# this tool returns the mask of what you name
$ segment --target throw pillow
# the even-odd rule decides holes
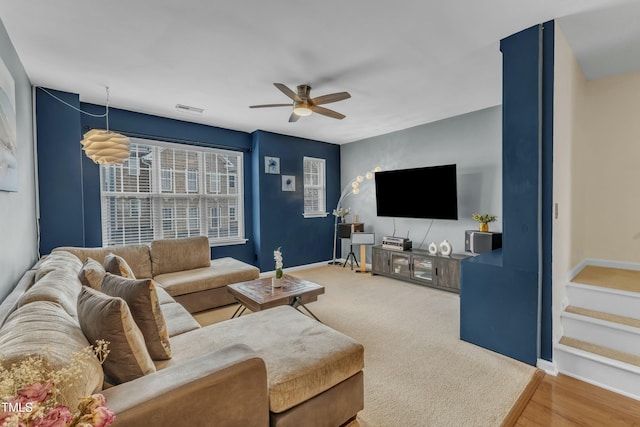
[[[78,297],[77,305],[78,319],[82,330],[90,343],[101,339],[109,341],[109,353],[103,365],[103,369],[110,380],[117,384],[122,383],[138,378],[155,371],[155,367],[146,348],[143,336],[132,317],[129,308],[122,298],[112,297],[88,287],[83,286]]]
[[[105,256],[104,261],[104,267],[106,272],[121,276],[127,278],[132,279],[136,278],[133,272],[128,264],[125,259],[117,255],[110,253]]]
[[[96,290],[100,291],[102,281],[106,273],[105,269],[102,264],[95,260],[91,258],[87,258],[78,274],[78,278],[84,286],[88,286]]]
[[[107,273],[102,282],[101,291],[111,296],[122,298],[127,304],[136,323],[140,329],[144,337],[147,348],[152,359],[157,360],[163,360],[171,358],[171,351],[166,323],[160,306],[155,285],[152,279],[130,279]]]

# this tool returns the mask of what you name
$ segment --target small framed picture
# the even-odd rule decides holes
[[[265,156],[264,161],[265,159],[265,173],[270,174],[280,174],[280,159],[277,157]]]
[[[286,175],[282,175],[282,191],[295,191],[295,176]]]

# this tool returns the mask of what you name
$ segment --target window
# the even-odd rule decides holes
[[[220,216],[220,212],[219,207],[212,207],[210,210],[210,218],[211,224],[210,222],[210,227],[212,230],[216,230],[219,228],[220,220],[219,222]]]
[[[136,199],[132,199],[130,200],[129,201],[129,205],[130,217],[135,218],[139,218],[140,216],[140,200]]]
[[[243,153],[210,148],[196,147],[132,138],[130,159],[121,165],[101,166],[101,197],[103,242],[104,246],[148,243],[155,239],[166,238],[177,238],[201,235],[207,235],[212,245],[230,244],[244,242],[242,178]]]
[[[127,160],[128,166],[128,171],[129,175],[135,175],[135,176],[139,175],[139,159],[136,157],[129,157],[128,162]]]
[[[199,217],[200,217],[199,213],[200,211],[198,207],[193,206],[188,208],[188,218],[189,230],[192,231],[198,231],[199,233]]]
[[[198,191],[198,171],[193,169],[189,169],[186,173],[187,187],[187,192],[192,193],[197,193]]]
[[[162,227],[164,232],[173,230],[173,217],[174,217],[172,208],[162,208]]]
[[[304,184],[304,211],[303,215],[306,217],[311,217],[326,216],[326,190],[325,167],[325,160],[308,157],[304,157],[303,162]]]
[[[209,192],[215,194],[221,193],[220,192],[220,175],[216,172],[209,174]]]
[[[164,192],[173,192],[173,170],[169,168],[163,168],[165,169],[161,169],[161,190]]]

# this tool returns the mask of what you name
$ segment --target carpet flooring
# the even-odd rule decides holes
[[[465,342],[459,339],[459,295],[382,277],[355,273],[339,266],[324,266],[291,272],[290,274],[321,284],[326,287],[326,293],[308,306],[324,323],[360,341],[365,347],[365,408],[352,425],[363,427],[424,426],[499,426],[536,371],[533,367]],[[201,324],[208,324],[229,318],[236,306],[232,306],[195,315]]]

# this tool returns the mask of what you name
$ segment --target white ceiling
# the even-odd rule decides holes
[[[203,0],[112,0],[108,1],[74,0],[0,0],[0,16],[33,84],[79,94],[81,101],[105,105],[105,87],[110,86],[110,106],[248,132],[257,129],[340,144],[374,136],[501,104],[501,57],[498,40],[538,23],[565,16],[561,24],[589,78],[640,69],[640,48],[638,28],[640,5],[637,0],[375,0],[237,0],[230,2]],[[341,121],[314,114],[295,123],[288,123],[290,108],[248,109],[249,105],[290,101],[272,85],[276,81],[293,88],[300,83],[310,84],[313,96],[348,90],[353,98],[325,106],[348,116]],[[205,109],[202,116],[186,115],[175,110],[176,103]],[[614,44],[627,56],[622,61],[614,60]]]

